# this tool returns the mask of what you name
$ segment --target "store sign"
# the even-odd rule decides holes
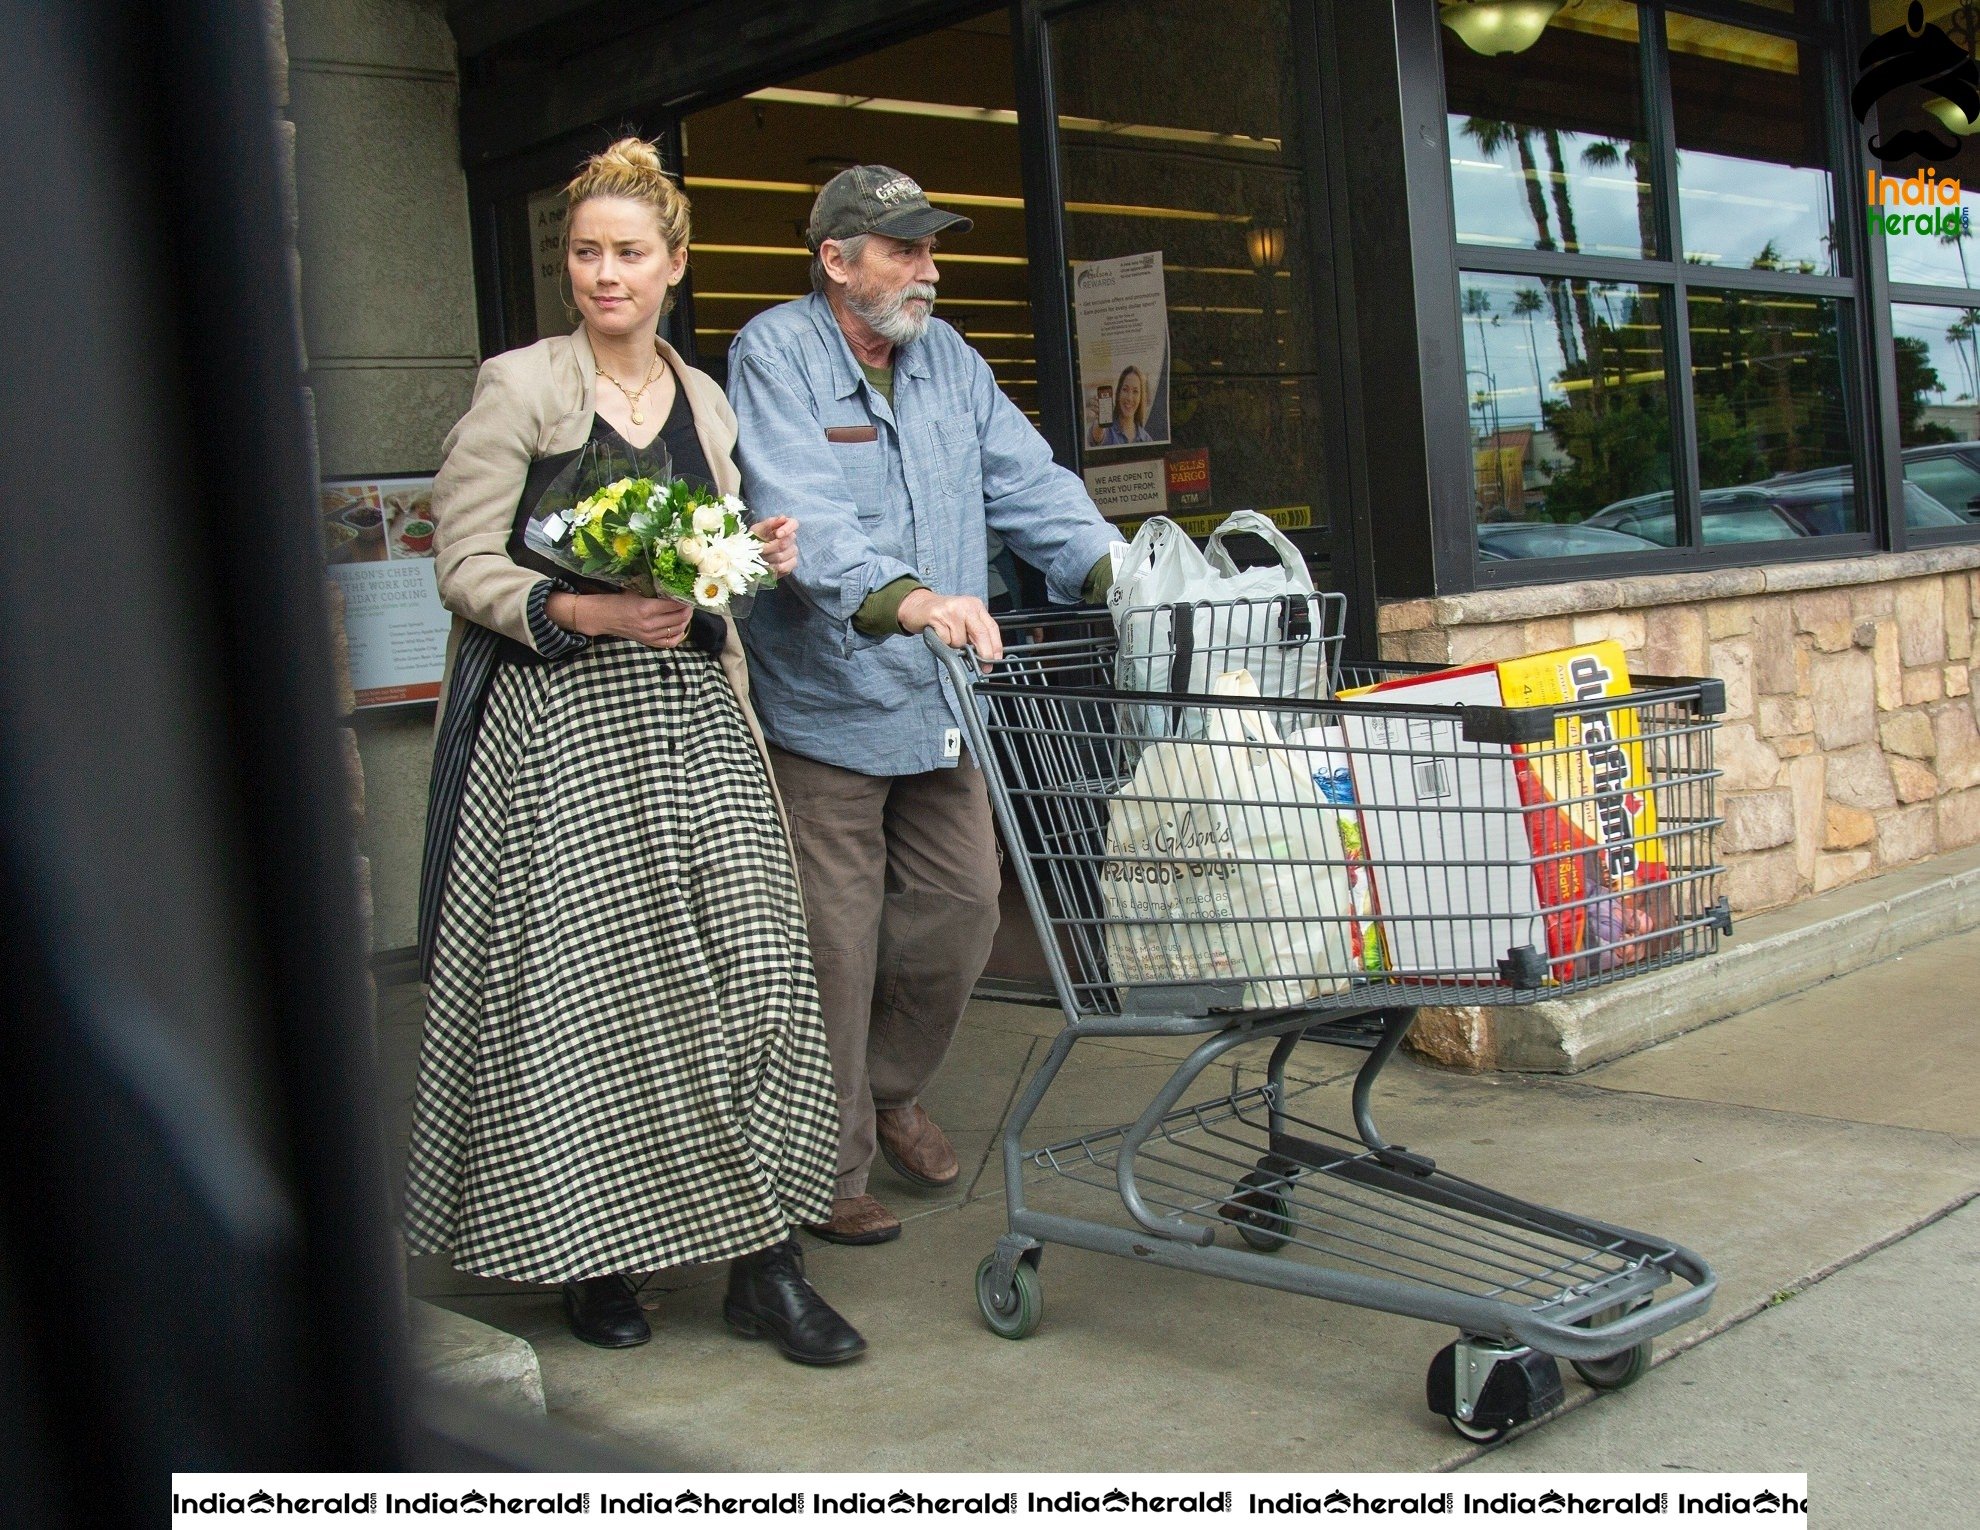
[[[1170,451],[1165,457],[1168,503],[1171,510],[1177,512],[1208,509],[1212,503],[1209,448],[1203,447],[1189,450]]]
[[[328,571],[343,593],[352,682],[359,708],[428,701],[438,698],[451,619],[439,601],[433,557],[432,476],[327,480],[322,489],[321,506]]]
[[[1132,462],[1091,466],[1085,469],[1084,476],[1088,492],[1102,515],[1110,519],[1161,515],[1167,511],[1165,462],[1160,457]]]
[[[1170,441],[1169,336],[1163,254],[1159,251],[1107,260],[1073,263],[1074,308],[1083,417],[1084,445],[1087,452],[1166,444]]]

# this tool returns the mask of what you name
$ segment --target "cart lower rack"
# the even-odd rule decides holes
[[[1717,1283],[1705,1261],[1674,1242],[1504,1195],[1384,1138],[1373,1117],[1372,1088],[1423,1003],[1521,1004],[1706,955],[1729,925],[1712,855],[1716,689],[1711,681],[1642,681],[1547,707],[1417,703],[1410,688],[1340,699],[1335,690],[1426,673],[1409,665],[1340,672],[1337,606],[1299,611],[1254,601],[1133,614],[1121,631],[1091,613],[1024,613],[1004,618],[1005,660],[988,668],[930,639],[953,686],[1064,1011],[1065,1025],[1013,1111],[1002,1138],[1009,1228],[976,1272],[978,1305],[993,1332],[1022,1339],[1040,1322],[1042,1245],[1063,1244],[1450,1325],[1458,1334],[1430,1363],[1426,1400],[1465,1438],[1490,1441],[1561,1403],[1560,1358],[1598,1389],[1628,1386],[1647,1369],[1651,1339],[1703,1314]],[[1023,1134],[1078,1040],[1110,1036],[1203,1037],[1134,1120],[1062,1142],[1026,1147]],[[1302,1041],[1365,1050],[1342,1124],[1321,1121],[1323,1092],[1287,1072]],[[1026,1168],[1096,1187],[1119,1203],[1109,1220],[1053,1213],[1027,1203]],[[1213,1065],[1269,1045],[1263,1083],[1204,1092]],[[1246,681],[1260,673],[1319,676],[1310,696],[1261,695]],[[1211,692],[1146,690],[1174,661],[1175,678],[1217,676]]]

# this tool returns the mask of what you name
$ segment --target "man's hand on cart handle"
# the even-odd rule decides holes
[[[965,595],[942,595],[925,588],[912,591],[900,604],[897,619],[902,632],[913,635],[930,628],[952,648],[972,647],[980,664],[990,665],[1004,657],[1000,629],[981,599]]]

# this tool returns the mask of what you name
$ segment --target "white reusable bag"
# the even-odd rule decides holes
[[[1144,523],[1122,559],[1107,601],[1117,632],[1117,685],[1125,690],[1204,692],[1212,675],[1241,665],[1253,672],[1265,696],[1319,700],[1330,694],[1322,605],[1300,553],[1269,519],[1252,511],[1238,511],[1223,521],[1201,552],[1175,522],[1159,516]],[[1123,728],[1135,737],[1149,738],[1189,731],[1198,714],[1151,707],[1124,709]],[[1247,532],[1260,536],[1279,554],[1280,564],[1239,571],[1224,545],[1225,535]],[[1251,600],[1260,604],[1231,609],[1224,603]],[[1294,626],[1294,612],[1304,608],[1304,626]]]
[[[1106,949],[1113,978],[1122,986],[1163,982],[1246,983],[1242,1002],[1251,1008],[1296,1004],[1346,986],[1351,969],[1347,926],[1353,915],[1337,815],[1258,709],[1205,708],[1201,739],[1156,741],[1144,748],[1128,786],[1109,802],[1105,860],[1100,871]],[[1245,671],[1218,675],[1212,694],[1258,697],[1258,683]]]

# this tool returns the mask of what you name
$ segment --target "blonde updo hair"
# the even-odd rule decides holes
[[[685,252],[691,237],[690,199],[663,169],[660,154],[651,142],[630,136],[612,142],[605,150],[588,158],[565,188],[564,246],[568,252],[572,216],[580,205],[595,198],[613,197],[639,201],[654,210],[661,234],[670,252]]]

